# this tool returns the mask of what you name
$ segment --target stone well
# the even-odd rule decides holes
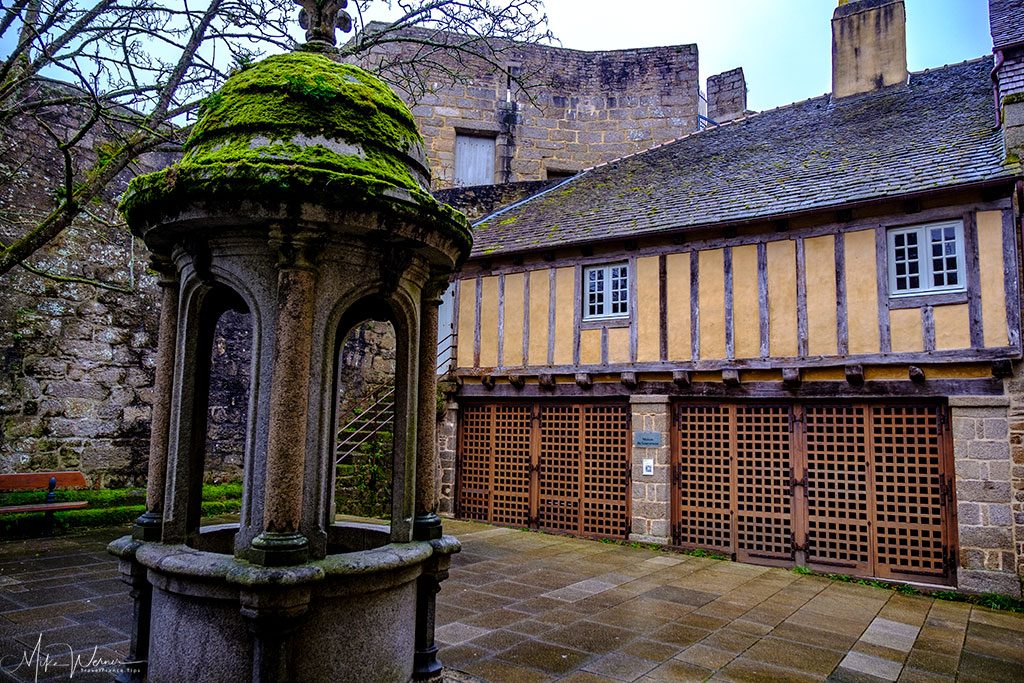
[[[411,114],[394,93],[369,73],[308,50],[269,58],[234,74],[205,104],[180,164],[133,180],[122,206],[133,232],[144,239],[164,280],[147,509],[132,535],[111,543],[135,600],[134,660],[137,678],[147,672],[149,681],[260,680],[403,681],[435,677],[440,669],[433,640],[433,598],[459,542],[442,534],[436,511],[437,457],[434,431],[437,304],[450,275],[469,252],[471,238],[464,217],[431,198],[429,173]],[[367,320],[390,320],[397,340],[392,509],[390,526],[337,523],[334,514],[334,418],[339,352],[349,330]],[[201,527],[201,488],[211,336],[219,315],[228,310],[246,312],[252,322],[253,356],[240,524]]]

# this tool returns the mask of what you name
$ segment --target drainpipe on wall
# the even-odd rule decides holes
[[[997,128],[1002,125],[1001,103],[998,72],[1004,64],[1005,58],[1004,54],[1002,50],[995,50],[995,64],[991,73],[991,78],[993,82],[996,124],[995,125]]]

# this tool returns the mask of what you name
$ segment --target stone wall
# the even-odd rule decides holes
[[[495,183],[541,180],[570,173],[647,149],[697,130],[698,94],[698,49],[693,45],[598,52],[586,52],[539,45],[515,44],[500,52],[500,59],[526,83],[528,92],[522,92],[489,63],[479,60],[445,63],[445,56],[433,55],[441,67],[419,67],[419,78],[430,87],[423,95],[405,87],[403,97],[411,106],[427,145],[427,154],[433,170],[435,188],[454,185],[455,141],[457,132],[496,138]],[[377,71],[400,89],[407,79],[400,68],[388,70],[380,65],[395,61],[407,65],[416,61],[417,44],[388,43],[359,58],[359,63]],[[415,37],[437,40],[437,36],[415,29],[407,29]],[[459,82],[453,83],[445,68],[460,75]],[[369,25],[368,31],[379,30],[379,25]]]
[[[16,269],[0,277],[0,453],[0,471],[84,470],[93,485],[140,483],[146,471],[158,298],[155,278],[146,271],[147,252],[116,222],[115,197],[124,189],[129,175],[116,178],[107,196],[89,207],[89,214],[29,260],[32,266],[65,278],[60,281]],[[56,206],[57,198],[52,194],[55,180],[61,177],[61,160],[48,137],[35,127],[17,128],[12,122],[0,132],[0,172],[6,180],[0,186],[0,241],[10,243]],[[60,121],[49,120],[51,127],[78,127],[84,113],[68,111]],[[163,155],[142,159],[143,171],[167,162]],[[90,149],[97,145],[97,132],[84,140]],[[95,161],[88,153],[78,161],[82,167]],[[108,288],[87,284],[86,280],[104,283]]]
[[[708,78],[707,85],[708,118],[713,122],[722,123],[729,121],[744,115],[747,110],[747,90],[743,68],[738,68]]]
[[[1020,366],[1018,366],[1018,377],[1006,382],[1010,403],[1008,410],[1008,426],[1011,469],[1011,490],[1012,496],[1011,509],[1013,517],[1014,539],[1018,574],[1024,577],[1024,379],[1020,378]]]
[[[1009,400],[1004,397],[961,397],[950,399],[955,461],[959,555],[958,586],[963,590],[978,592],[995,592],[1019,596],[1021,588],[1017,572],[1019,559],[1014,540],[1012,465],[1010,454],[1008,410]]]
[[[480,219],[501,208],[525,199],[558,184],[562,180],[550,180],[548,181],[528,181],[513,183],[442,189],[434,192],[435,197],[442,202],[450,205],[464,213],[470,222]]]
[[[443,411],[437,426],[438,449],[441,473],[439,496],[439,513],[450,516],[454,514],[454,508],[457,446],[458,438],[458,403],[454,400],[445,400]]]
[[[658,436],[659,446],[641,447],[634,443],[632,451],[632,514],[630,540],[667,544],[671,539],[671,480],[670,423],[671,406],[668,396],[650,395],[633,395],[630,400],[632,412],[632,440],[638,431]],[[653,460],[653,475],[645,475],[643,471],[644,460]]]

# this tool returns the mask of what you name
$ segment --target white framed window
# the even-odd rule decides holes
[[[455,158],[455,185],[462,187],[494,184],[495,162],[495,147],[496,141],[494,137],[482,136],[457,133],[456,137]]]
[[[629,308],[629,269],[627,263],[616,263],[584,268],[583,276],[584,282],[583,320],[593,320],[628,317],[630,313]]]
[[[965,291],[966,285],[963,228],[960,220],[903,228],[893,228],[888,231],[889,287],[891,297]]]

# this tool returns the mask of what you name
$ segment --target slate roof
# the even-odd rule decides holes
[[[994,127],[990,57],[913,74],[908,84],[832,101],[829,95],[756,114],[587,171],[547,191],[482,219],[475,230],[473,256],[525,251],[756,219],[1020,175],[1020,165],[1003,165],[1002,131]]]
[[[1024,4],[1019,0],[990,0],[989,5],[991,31],[995,49],[999,49],[1004,47],[1024,43]]]

